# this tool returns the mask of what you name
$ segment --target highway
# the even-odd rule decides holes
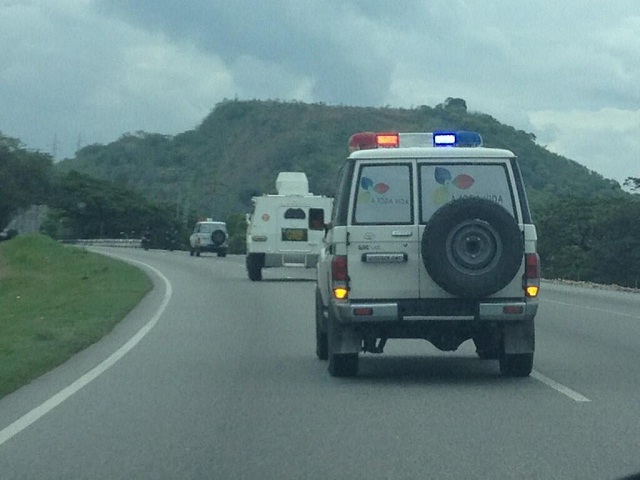
[[[479,361],[469,341],[456,352],[442,353],[425,341],[389,341],[383,355],[363,354],[358,378],[332,378],[315,355],[314,318],[314,269],[265,269],[263,282],[249,282],[241,255],[190,257],[187,252],[145,251],[136,249],[94,248],[98,251],[133,261],[151,275],[157,288],[107,337],[48,374],[0,401],[0,479],[366,479],[616,479],[640,470],[640,294],[543,283],[537,326],[537,346],[533,376],[523,379],[501,377],[496,361]]]

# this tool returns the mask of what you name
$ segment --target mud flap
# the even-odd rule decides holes
[[[504,325],[503,331],[504,353],[509,354],[534,353],[535,348],[535,336],[534,321],[527,321]]]
[[[329,318],[328,323],[328,340],[330,353],[335,354],[339,354],[360,353],[362,350],[362,337],[351,328],[340,325],[334,318]]]

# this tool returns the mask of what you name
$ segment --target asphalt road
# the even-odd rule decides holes
[[[495,361],[480,361],[469,342],[453,353],[442,353],[424,341],[389,341],[384,355],[362,355],[360,376],[352,379],[332,379],[314,353],[314,270],[266,269],[264,282],[249,282],[241,256],[191,258],[184,252],[101,249],[143,263],[158,286],[110,335],[57,369],[0,401],[0,479],[455,479],[616,479],[640,470],[640,295],[544,284],[537,324],[537,349],[532,378],[503,379]]]

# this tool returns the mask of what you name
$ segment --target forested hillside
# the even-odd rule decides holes
[[[66,160],[57,165],[62,170],[74,169],[101,179],[117,182],[138,190],[148,198],[173,204],[187,217],[186,212],[192,211],[197,215],[224,218],[231,213],[249,211],[251,195],[273,192],[276,175],[281,171],[304,171],[309,178],[310,188],[314,193],[332,195],[336,174],[347,153],[347,140],[352,133],[360,131],[430,131],[438,129],[464,129],[480,132],[486,146],[510,149],[520,157],[524,179],[534,206],[555,197],[569,195],[583,197],[624,195],[619,185],[573,161],[552,153],[535,143],[535,135],[502,124],[487,114],[468,112],[463,99],[449,99],[434,108],[423,106],[413,109],[368,108],[268,101],[226,101],[216,106],[197,128],[172,137],[144,132],[124,135],[117,141],[107,145],[90,145],[78,151],[76,158]]]
[[[347,153],[347,140],[352,133],[360,131],[427,131],[439,129],[463,129],[481,132],[486,146],[510,149],[519,156],[538,233],[543,276],[633,286],[640,285],[640,195],[624,192],[618,183],[602,177],[574,161],[558,156],[537,145],[533,134],[514,129],[485,114],[468,112],[463,99],[448,99],[438,106],[407,109],[344,107],[268,101],[227,101],[220,104],[193,130],[173,136],[142,132],[127,134],[109,145],[91,145],[80,150],[75,158],[52,165],[52,158],[24,148],[18,140],[0,136],[0,230],[21,207],[44,202],[51,208],[42,230],[57,239],[111,236],[139,236],[144,229],[153,229],[156,246],[162,247],[166,232],[177,231],[184,244],[197,217],[208,216],[228,221],[232,253],[244,253],[244,213],[250,211],[252,195],[273,192],[278,171],[305,171],[313,192],[332,196],[336,175]],[[631,179],[628,185],[638,191],[640,179]]]

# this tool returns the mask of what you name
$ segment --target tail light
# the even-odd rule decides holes
[[[332,290],[335,299],[347,299],[349,290],[348,285],[348,271],[347,256],[335,256],[332,261],[331,267],[332,269]]]
[[[525,272],[523,280],[523,288],[524,288],[526,297],[531,298],[537,297],[539,292],[541,271],[540,266],[540,259],[538,253],[529,253],[525,255]]]

